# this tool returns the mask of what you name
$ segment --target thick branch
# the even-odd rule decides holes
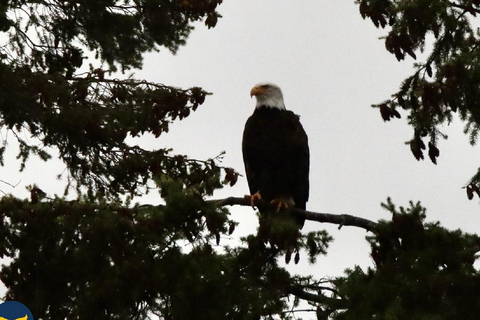
[[[292,286],[288,288],[288,293],[289,293],[303,300],[320,303],[320,304],[325,305],[336,310],[340,309],[344,309],[348,306],[344,300],[328,297],[320,294],[316,294],[304,291],[301,287],[296,286]]]
[[[362,228],[368,231],[374,232],[377,225],[377,223],[367,219],[345,214],[341,214],[321,213],[292,208],[291,211],[304,217],[308,220],[324,223],[330,223],[339,225],[339,229],[343,226],[353,226]],[[250,206],[250,200],[245,198],[229,197],[228,198],[216,200],[210,200],[218,206],[235,205]],[[271,207],[272,209],[276,209],[275,205],[271,204],[264,200],[257,200],[254,204],[258,207]]]

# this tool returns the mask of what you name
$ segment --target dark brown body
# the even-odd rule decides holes
[[[293,199],[296,208],[305,209],[309,194],[309,154],[308,139],[297,115],[290,111],[273,108],[261,107],[256,109],[246,123],[243,138],[242,147],[246,173],[251,195],[259,191],[264,200],[269,201],[279,198]],[[299,219],[299,223],[303,227],[304,219]]]

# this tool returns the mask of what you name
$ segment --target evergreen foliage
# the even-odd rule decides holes
[[[480,273],[473,267],[480,244],[480,238],[476,235],[466,234],[459,230],[450,231],[442,227],[437,223],[424,223],[425,209],[418,203],[410,203],[410,207],[397,209],[389,199],[387,203],[382,205],[392,214],[392,220],[379,222],[376,235],[368,237],[372,249],[371,254],[376,266],[365,271],[357,267],[347,271],[347,277],[334,280],[337,290],[336,295],[348,301],[348,308],[344,311],[337,311],[332,319],[474,319],[480,311],[479,295]]]
[[[204,19],[208,27],[213,27],[219,15],[214,9],[222,0],[210,0],[189,2],[149,0],[137,1],[5,1],[0,11],[0,28],[9,38],[0,51],[0,111],[2,115],[2,126],[16,133],[25,130],[41,142],[41,148],[16,134],[20,147],[19,156],[24,163],[32,153],[44,160],[51,158],[45,146],[55,148],[68,168],[70,181],[94,194],[111,195],[128,192],[133,194],[142,190],[148,180],[175,166],[180,178],[185,178],[190,171],[203,171],[205,177],[214,175],[217,168],[212,161],[199,168],[197,163],[172,155],[168,149],[149,151],[124,143],[127,135],[135,137],[148,132],[156,137],[168,131],[170,123],[176,119],[183,119],[204,102],[207,93],[200,88],[180,89],[130,78],[120,79],[107,78],[115,71],[141,67],[143,53],[164,47],[174,52],[183,44],[192,28],[191,22]],[[86,67],[89,55],[97,57]]]
[[[443,1],[420,0],[406,1],[380,0],[358,0],[360,12],[363,18],[368,18],[379,28],[389,28],[388,34],[385,38],[385,48],[399,60],[404,60],[407,56],[416,59],[419,52],[427,53],[426,60],[415,64],[416,71],[402,83],[398,92],[392,95],[392,98],[373,106],[380,109],[383,120],[388,121],[393,117],[400,118],[401,114],[398,109],[406,110],[408,122],[414,130],[413,137],[409,143],[412,152],[417,160],[424,159],[424,153],[428,144],[428,156],[435,165],[439,156],[438,141],[442,138],[448,138],[440,131],[441,125],[449,124],[456,114],[465,124],[464,133],[468,135],[470,143],[474,145],[477,141],[480,130],[480,71],[479,67],[480,55],[480,33],[472,26],[476,15],[480,13],[480,2],[473,0]],[[466,189],[470,200],[476,192],[480,197],[480,175],[475,173]]]
[[[473,267],[480,244],[479,236],[444,229],[437,223],[424,223],[426,209],[418,203],[397,209],[389,199],[383,206],[393,218],[378,223],[351,216],[294,211],[260,215],[257,233],[244,237],[236,248],[223,245],[223,238],[234,235],[236,223],[231,220],[223,201],[205,201],[216,189],[235,184],[239,174],[233,169],[222,167],[217,158],[196,161],[169,149],[147,150],[124,142],[127,136],[167,134],[170,122],[186,117],[204,103],[208,93],[200,88],[181,89],[128,77],[121,79],[112,78],[113,73],[141,67],[144,52],[165,48],[173,52],[185,43],[194,21],[203,20],[208,28],[214,27],[220,16],[216,10],[222,0],[24,1],[0,2],[0,35],[8,39],[0,48],[0,112],[2,129],[10,132],[19,141],[22,169],[31,155],[47,161],[57,154],[67,167],[69,185],[77,187],[78,199],[70,200],[60,197],[48,198],[38,186],[29,186],[31,197],[23,200],[10,196],[0,197],[0,256],[11,262],[1,267],[1,279],[8,290],[5,298],[24,302],[38,319],[292,319],[301,302],[308,303],[319,319],[473,319],[480,311],[479,272]],[[472,31],[467,17],[477,12],[478,2],[359,0],[361,16],[370,18],[378,27],[392,26],[386,39],[387,49],[400,60],[424,47],[426,35],[431,32],[436,40],[431,55],[403,85],[393,98],[378,106],[385,121],[400,116],[399,107],[406,110],[415,133],[410,145],[417,158],[423,158],[424,138],[429,137],[429,155],[434,163],[438,155],[439,124],[450,121],[453,113],[458,112],[467,125],[466,131],[475,142],[479,124],[476,106],[479,77],[476,62],[477,34]],[[366,229],[375,266],[364,270],[354,267],[341,277],[316,279],[312,276],[291,275],[282,263],[298,263],[301,258],[315,264],[317,258],[326,253],[332,238],[323,230],[301,234],[291,214],[303,214],[309,220],[354,226]],[[151,189],[157,189],[164,201],[164,205],[132,205],[130,197]],[[480,192],[476,177],[468,187],[469,196]],[[0,150],[0,164],[7,145],[5,140]]]

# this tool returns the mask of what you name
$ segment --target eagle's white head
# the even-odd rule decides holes
[[[280,109],[281,110],[286,110],[281,89],[275,84],[269,83],[263,82],[265,83],[260,83],[256,85],[252,88],[250,93],[251,97],[255,96],[257,101],[256,108],[263,106]]]

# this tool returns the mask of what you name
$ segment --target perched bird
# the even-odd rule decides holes
[[[290,111],[286,110],[281,89],[276,85],[269,83],[261,83],[254,86],[249,94],[257,100],[255,110],[246,123],[243,135],[242,147],[244,163],[249,187],[252,207],[257,199],[263,199],[277,205],[277,211],[293,207],[305,210],[309,194],[309,155],[308,138],[299,120],[299,116]],[[300,228],[304,225],[304,217],[294,217]]]

